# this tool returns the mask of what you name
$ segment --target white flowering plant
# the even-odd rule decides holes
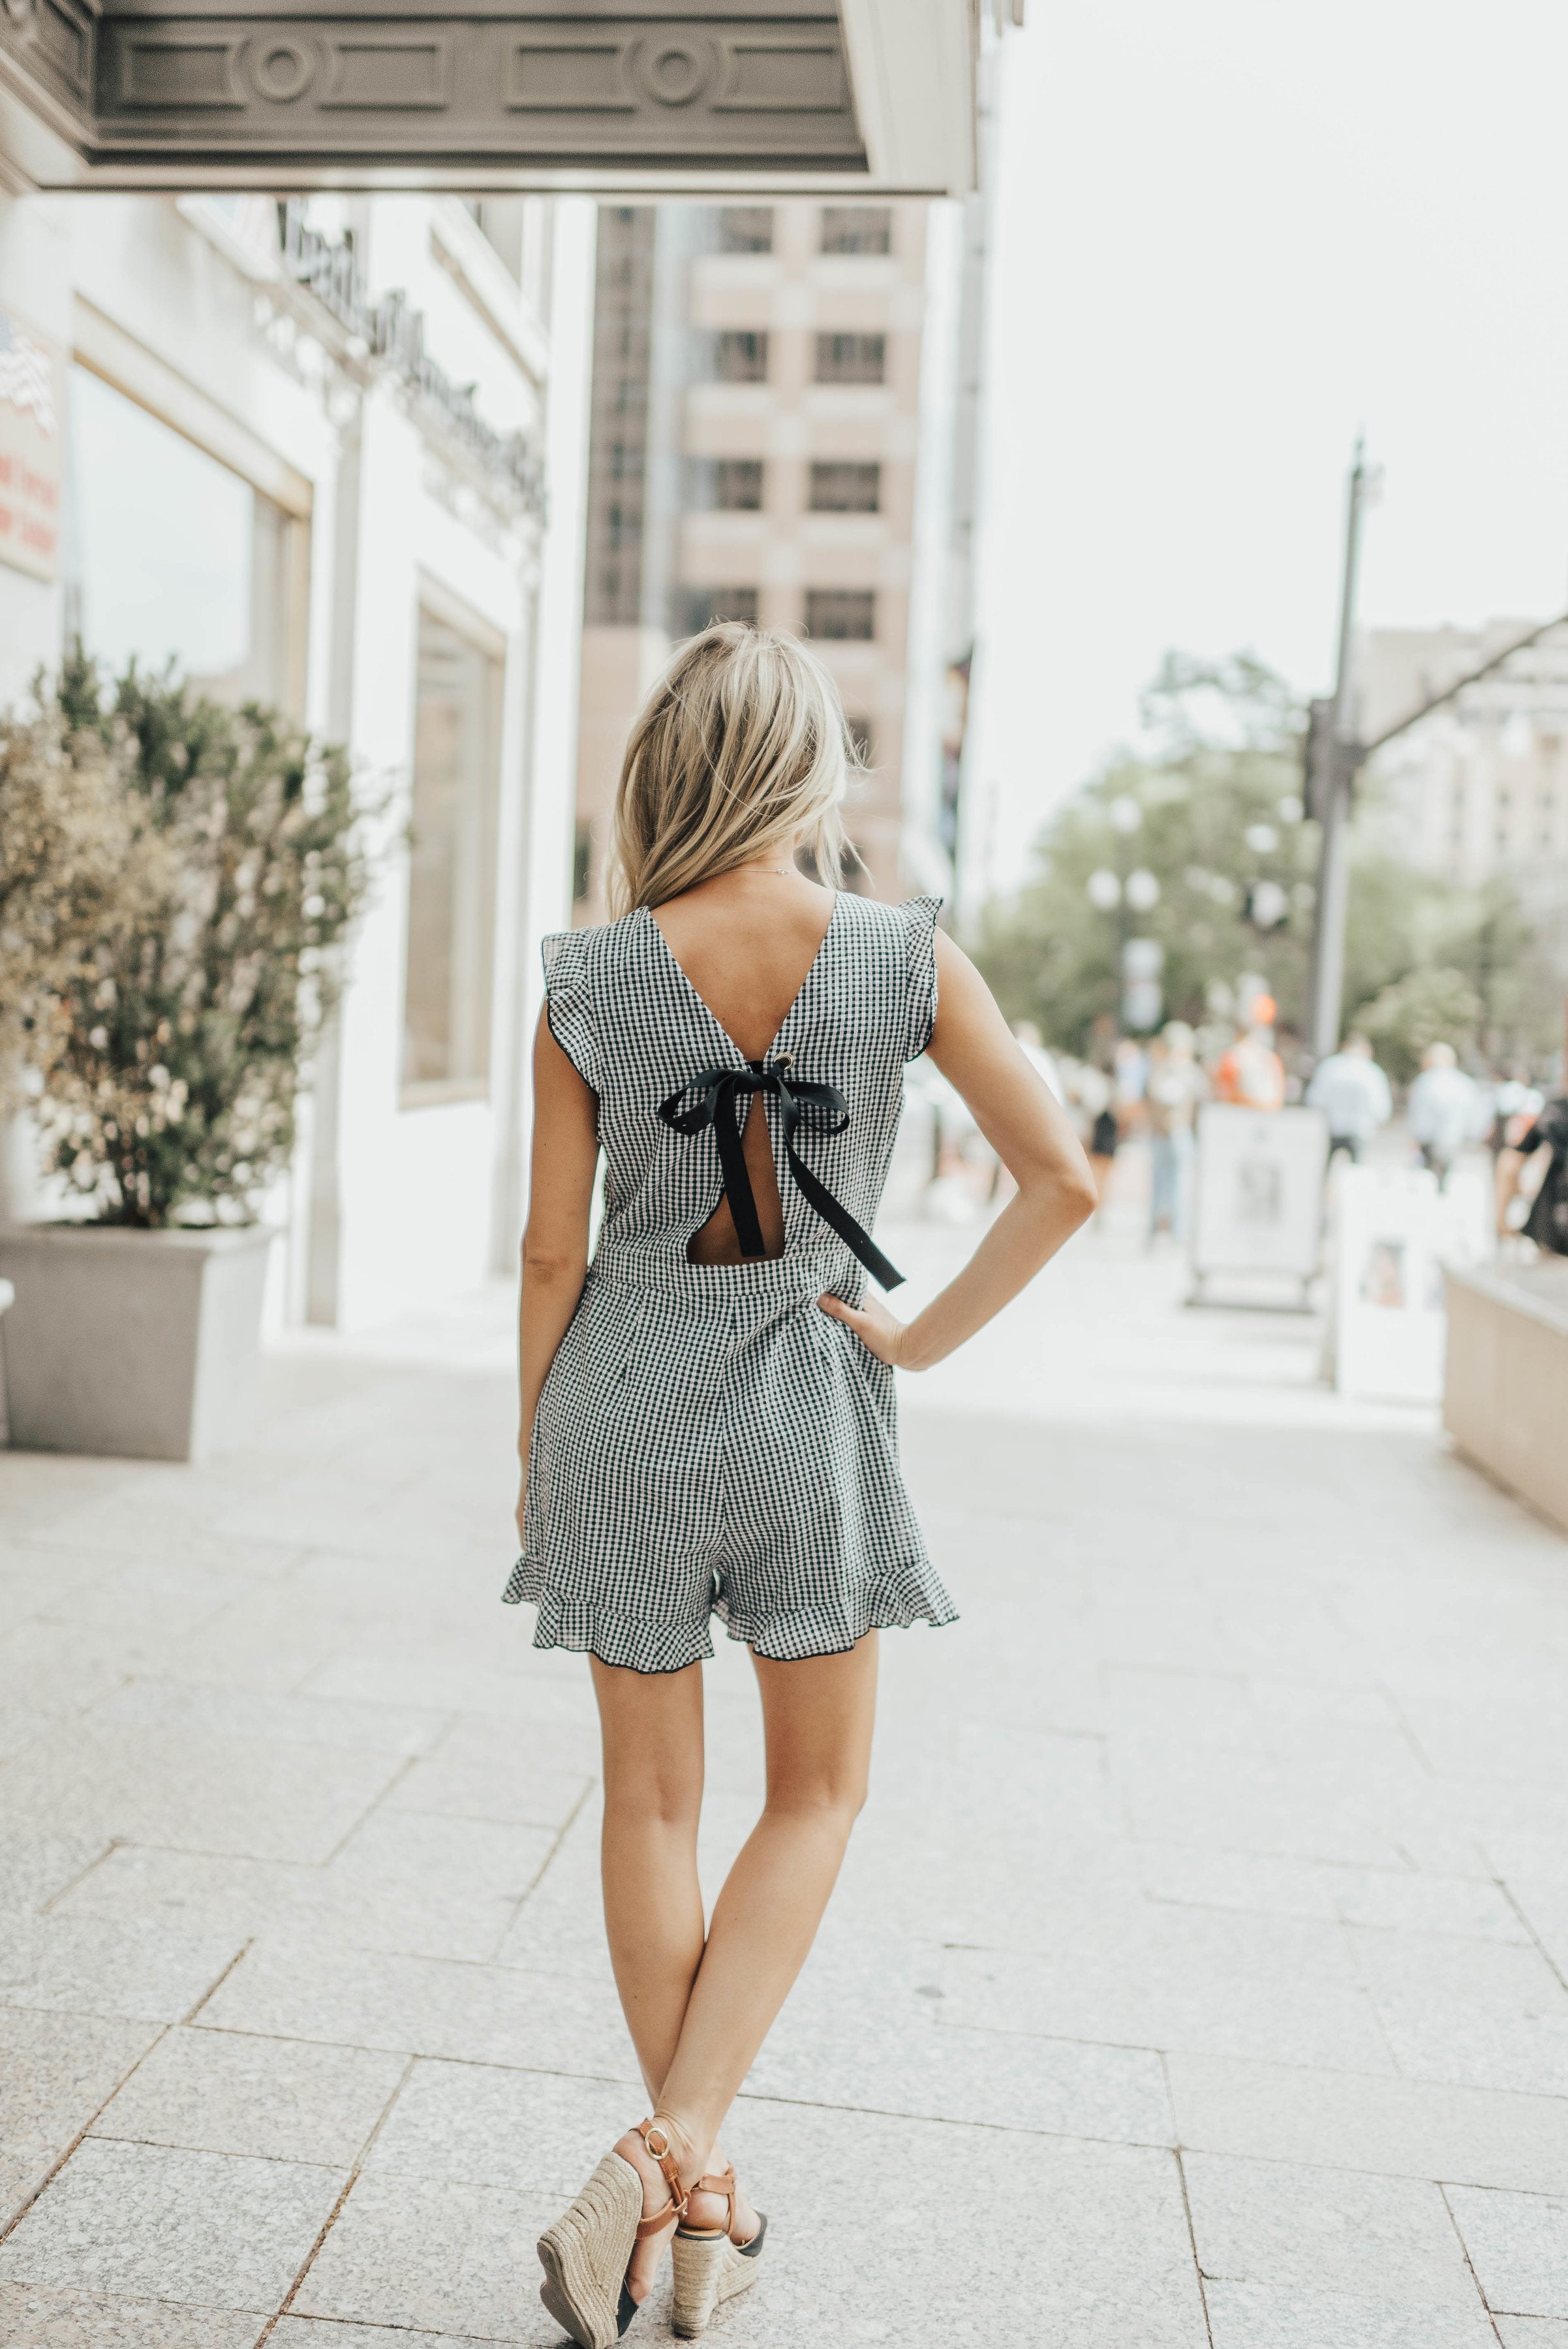
[[[66,661],[41,719],[75,772],[109,775],[119,874],[98,905],[95,933],[52,978],[47,1013],[34,1019],[32,1059],[43,1083],[38,1112],[48,1164],[90,1203],[99,1221],[124,1226],[254,1221],[260,1192],[289,1155],[310,1045],[336,999],[337,948],[363,898],[368,879],[353,777],[345,751],[319,744],[281,711],[254,704],[234,710],[173,679],[130,670],[110,683],[80,651]]]

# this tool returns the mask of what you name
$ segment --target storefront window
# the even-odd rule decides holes
[[[178,674],[227,702],[287,700],[290,519],[248,482],[84,367],[70,369],[67,517],[67,628],[112,672],[130,662],[161,672],[171,660]]]
[[[402,1083],[405,1106],[484,1095],[488,1083],[495,882],[494,834],[498,771],[501,664],[448,622],[421,608],[419,626]]]

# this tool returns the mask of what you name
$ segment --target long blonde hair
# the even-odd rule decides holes
[[[659,905],[705,880],[754,861],[804,835],[820,877],[836,886],[848,852],[840,811],[850,769],[857,765],[834,680],[818,659],[795,639],[738,623],[719,623],[681,647],[632,728],[617,790],[607,894],[613,914]]]

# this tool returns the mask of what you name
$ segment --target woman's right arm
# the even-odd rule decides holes
[[[520,1414],[518,1449],[525,1494],[528,1455],[534,1421],[544,1382],[581,1296],[587,1271],[591,1205],[598,1150],[597,1098],[556,1040],[543,1014],[536,1033],[534,1058],[534,1116],[528,1217],[523,1243],[519,1354]],[[520,1494],[516,1515],[522,1533],[524,1500]]]
[[[823,1309],[846,1322],[878,1358],[909,1370],[927,1369],[952,1351],[1003,1309],[1092,1214],[1099,1201],[1089,1163],[1065,1114],[1016,1042],[983,979],[956,945],[940,930],[936,937],[939,1009],[928,1054],[965,1100],[981,1132],[1018,1185],[1016,1195],[992,1225],[966,1268],[911,1323],[902,1324],[874,1298],[858,1309],[825,1297]]]

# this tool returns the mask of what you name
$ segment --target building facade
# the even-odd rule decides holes
[[[280,1228],[271,1318],[358,1325],[460,1292],[514,1263],[523,1206],[528,1045],[539,996],[536,941],[568,908],[595,208],[582,198],[264,197],[201,194],[0,199],[0,699],[15,702],[76,635],[111,669],[167,663],[220,698],[275,701],[352,752],[372,804],[373,893],[350,947],[344,998],[314,1070],[296,1159],[265,1209]]]
[[[1385,802],[1378,818],[1400,854],[1427,871],[1469,885],[1505,874],[1532,894],[1543,881],[1560,892],[1568,874],[1568,630],[1552,632],[1387,746],[1376,761]],[[1530,631],[1531,622],[1497,618],[1478,628],[1368,630],[1362,641],[1357,669],[1359,730],[1367,740]]]
[[[956,821],[952,680],[963,674],[968,645],[953,644],[954,490],[961,424],[960,326],[965,252],[961,212],[952,204],[789,202],[728,205],[605,205],[600,210],[585,589],[575,916],[601,920],[608,812],[630,718],[675,643],[721,616],[804,634],[833,671],[864,763],[846,813],[859,864],[853,885],[888,897],[950,886]]]

